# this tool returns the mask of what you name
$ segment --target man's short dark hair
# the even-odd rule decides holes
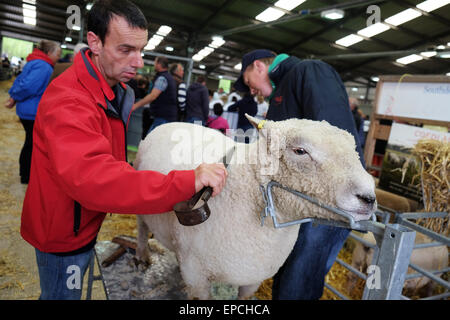
[[[202,76],[198,76],[196,80],[197,83],[203,83],[207,80],[204,79],[206,78]]]
[[[157,63],[161,65],[164,69],[167,69],[169,66],[169,62],[168,58],[167,58],[163,56],[158,56],[155,60],[155,64]]]
[[[148,23],[142,11],[133,3],[127,0],[99,0],[95,2],[88,15],[87,31],[91,31],[97,35],[103,44],[109,29],[109,24],[114,14],[124,18],[131,27],[142,29],[148,29]]]

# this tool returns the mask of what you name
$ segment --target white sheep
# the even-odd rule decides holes
[[[440,270],[445,269],[448,265],[448,248],[444,245],[431,247],[414,249],[411,254],[410,262],[426,270]],[[372,264],[373,256],[373,250],[360,242],[356,242],[352,255],[352,266],[362,272],[366,272],[368,266]],[[426,292],[423,293],[429,297],[432,293],[436,283],[427,277],[419,277],[406,280],[403,287],[410,295],[417,294],[423,287]],[[355,273],[349,273],[347,277],[347,289],[349,292],[354,289],[358,279]],[[416,233],[415,244],[431,243],[431,239],[420,233]],[[369,243],[375,244],[376,242],[373,233],[367,233],[360,236]],[[416,273],[412,268],[408,268],[408,273]]]
[[[286,186],[314,197],[329,205],[335,206],[351,214],[356,221],[368,219],[376,208],[374,181],[361,165],[352,135],[325,122],[292,119],[279,122],[267,121],[259,132],[259,141],[251,144],[237,143],[215,130],[187,123],[172,123],[158,127],[140,144],[135,163],[137,170],[155,170],[165,173],[178,169],[193,169],[202,162],[219,162],[228,151],[235,146],[235,151],[228,168],[229,173],[226,185],[221,193],[208,201],[211,212],[210,218],[201,224],[193,226],[184,226],[179,223],[174,213],[138,216],[138,244],[137,257],[148,261],[147,236],[149,229],[161,243],[176,253],[182,276],[186,284],[189,298],[210,299],[210,282],[214,281],[239,286],[239,298],[244,298],[253,294],[262,281],[273,276],[288,257],[296,241],[299,225],[275,229],[269,219],[261,227],[260,215],[264,207],[260,186],[274,180]],[[309,217],[317,217],[338,220],[342,218],[277,187],[273,192],[278,221],[283,222]],[[253,125],[257,127],[258,119],[248,116]]]

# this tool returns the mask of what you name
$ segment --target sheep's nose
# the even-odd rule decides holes
[[[356,197],[365,204],[368,205],[373,205],[376,200],[376,198],[375,196],[370,194],[357,194]]]

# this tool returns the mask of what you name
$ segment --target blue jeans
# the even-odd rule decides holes
[[[147,134],[148,134],[157,127],[163,124],[172,122],[166,119],[157,117],[158,118],[154,118],[154,120]]]
[[[185,121],[189,123],[194,123],[199,124],[200,121],[201,123],[201,125],[204,126],[204,121],[201,119],[197,117],[190,117]]]
[[[349,229],[320,225],[313,227],[311,222],[301,224],[298,237],[294,247],[288,258],[273,279],[272,298],[275,300],[317,300],[322,296],[324,285],[324,278],[332,266],[350,231]]]
[[[93,253],[93,249],[80,254],[69,256],[59,256],[49,253],[42,252],[36,249],[36,255],[40,281],[41,293],[39,300],[81,300],[83,279]]]

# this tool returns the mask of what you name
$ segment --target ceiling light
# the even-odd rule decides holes
[[[210,47],[217,48],[223,45],[226,41],[221,38],[217,38],[213,40],[209,45]]]
[[[202,69],[206,69],[206,66],[202,64],[198,66],[200,67],[198,68]]]
[[[86,10],[89,11],[90,11],[93,5],[93,3],[88,3],[86,6]]]
[[[448,58],[446,59],[450,58],[450,51],[448,52],[442,52],[438,54],[438,57],[443,58]]]
[[[427,0],[415,6],[423,11],[430,12],[437,9],[450,3],[450,1],[446,0]]]
[[[70,37],[65,37],[65,41],[67,42],[71,42],[72,40],[72,38]]]
[[[335,20],[340,19],[344,17],[345,13],[343,10],[339,9],[333,9],[329,10],[323,11],[321,13],[321,17],[324,18],[332,20]]]
[[[385,18],[385,22],[395,26],[397,26],[416,18],[422,15],[422,13],[417,10],[410,8],[405,10],[386,19]]]
[[[445,45],[439,45],[435,48],[439,50],[445,50],[446,46],[445,48]]]
[[[35,27],[36,23],[36,18],[29,17],[25,17],[24,15],[23,20],[25,24],[34,25]]]
[[[370,79],[375,82],[378,82],[379,81],[379,77],[375,76],[372,76]]]
[[[357,92],[358,90],[358,88],[357,87],[353,87],[352,90],[353,92]]]
[[[418,61],[422,60],[423,58],[422,56],[415,54],[411,54],[413,55],[406,56],[398,59],[395,61],[401,64],[405,64],[404,65],[412,63]]]
[[[307,0],[280,0],[273,4],[277,7],[287,10],[291,11],[302,3],[306,1]]]
[[[156,46],[150,43],[149,43],[143,48],[146,50],[150,50],[150,51],[155,49],[156,47]]]
[[[172,28],[169,26],[165,25],[161,25],[157,32],[157,34],[164,36],[165,36],[171,32]]]
[[[435,56],[438,53],[435,51],[429,51],[425,52],[421,52],[421,55],[425,57],[429,57],[427,58]]]
[[[153,35],[151,39],[149,40],[148,44],[151,44],[155,46],[155,47],[159,45],[164,38],[164,37],[157,35]]]
[[[357,33],[360,35],[367,37],[372,37],[389,29],[391,28],[387,25],[381,22],[370,25],[370,26],[360,30]]]
[[[156,34],[152,36],[152,40],[153,39],[161,41],[165,38],[164,37]]]
[[[351,34],[347,36],[336,41],[335,43],[342,46],[347,47],[352,45],[365,39],[355,34]]]
[[[239,63],[235,65],[234,68],[234,69],[239,70],[243,69],[242,68],[242,63]]]
[[[446,76],[450,76],[450,72],[446,74]]]
[[[66,49],[67,48],[66,44],[62,44],[61,47],[61,48]]]
[[[36,5],[36,0],[24,0],[21,2],[26,3],[32,4]]]
[[[81,27],[76,25],[73,25],[72,28],[72,30],[79,31],[81,30]]]
[[[191,58],[195,61],[200,61],[205,57],[198,54],[196,54]]]
[[[28,4],[24,4],[22,5],[23,9],[23,16],[26,17],[36,18],[36,7],[33,5]]]
[[[215,50],[211,50],[207,48],[209,47],[206,47],[204,48],[197,53],[197,55],[199,55],[205,57],[212,53]]]
[[[156,38],[151,38],[148,43],[149,44],[155,46],[155,47],[159,45],[161,41],[162,40],[154,39]]]
[[[278,19],[284,15],[284,12],[280,10],[275,8],[270,7],[268,8],[255,17],[255,19],[260,21],[265,22],[273,21]]]
[[[170,52],[174,51],[174,48],[170,46],[166,46],[165,49],[165,50]]]

